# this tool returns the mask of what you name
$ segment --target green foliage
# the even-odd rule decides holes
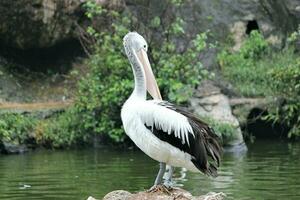
[[[91,19],[96,16],[103,13],[104,12],[106,12],[106,9],[104,9],[100,6],[93,0],[88,0],[88,2],[87,0],[83,6],[85,8],[86,12],[87,13],[85,13],[88,18]]]
[[[4,141],[11,142],[23,143],[29,136],[33,131],[37,121],[33,117],[27,116],[20,114],[9,113],[5,113],[0,115],[0,140]]]
[[[121,106],[129,96],[133,88],[133,77],[131,68],[123,49],[122,38],[128,33],[132,23],[132,19],[130,15],[125,15],[112,11],[101,9],[101,17],[109,16],[112,25],[109,30],[96,31],[96,27],[92,27],[88,28],[90,35],[94,37],[97,33],[96,41],[96,45],[93,53],[86,64],[89,68],[88,74],[80,80],[79,87],[78,96],[76,100],[75,107],[81,118],[82,128],[90,133],[105,134],[115,141],[119,142],[124,141],[125,137],[120,118],[120,114]],[[160,44],[150,44],[151,50],[149,54],[154,72],[158,78],[157,80],[161,90],[164,99],[179,103],[185,103],[191,95],[193,89],[198,84],[200,80],[208,76],[208,72],[204,70],[198,59],[199,52],[206,48],[207,33],[198,34],[190,45],[181,52],[177,52],[176,45],[176,37],[180,37],[184,32],[183,26],[185,22],[179,18],[175,18],[173,22],[166,27],[161,38]],[[150,28],[156,29],[162,25],[159,17],[154,17],[150,22]],[[175,1],[176,6],[180,6],[181,1]],[[89,9],[86,14],[90,16]],[[146,38],[149,42],[151,39]],[[94,6],[89,5],[89,8]]]
[[[81,116],[76,112],[74,108],[69,108],[64,112],[58,115],[45,120],[39,121],[35,128],[35,136],[37,143],[48,146],[49,145],[56,148],[67,147],[82,143],[87,142],[89,136],[86,132],[82,132],[83,128],[81,126]]]
[[[71,108],[66,111],[48,119],[42,120],[30,115],[19,114],[13,113],[5,113],[0,115],[0,141],[4,141],[12,143],[22,144],[26,143],[30,139],[34,139],[37,144],[55,148],[66,147],[81,143],[86,142],[89,136],[86,132],[82,132],[80,115],[77,113],[75,113],[73,108]]]
[[[263,36],[256,31],[252,31],[249,37],[245,41],[241,48],[238,52],[234,52],[228,47],[224,48],[224,50],[218,55],[218,59],[220,64],[223,75],[235,86],[239,93],[245,96],[264,96],[270,90],[269,86],[270,76],[266,72],[270,66],[267,62],[272,62],[271,57],[269,60],[267,55],[263,60],[259,58],[267,54],[268,47],[266,42],[263,38]]]
[[[187,102],[189,98],[192,94],[194,88],[199,84],[202,79],[206,78],[210,75],[207,70],[203,68],[202,63],[198,59],[199,54],[206,46],[207,32],[196,35],[195,39],[191,41],[191,46],[182,53],[177,53],[175,44],[171,41],[167,40],[163,41],[161,48],[157,48],[152,50],[152,57],[155,64],[153,67],[157,75],[157,80],[163,95],[164,99],[180,104]]]
[[[268,47],[268,43],[267,42],[261,34],[256,30],[251,32],[249,38],[246,40],[245,41],[241,49],[240,48],[240,53],[243,58],[248,59],[246,58],[253,59],[257,59],[261,57],[265,54]]]
[[[283,67],[282,68],[274,69],[270,73],[273,80],[273,84],[272,87],[275,92],[275,95],[280,96],[278,97],[284,98],[285,102],[281,106],[276,108],[267,118],[267,119],[271,120],[288,125],[291,129],[289,132],[289,137],[296,136],[300,136],[300,58],[298,57],[294,64]]]
[[[245,96],[260,96],[265,97],[269,96],[279,98],[284,100],[282,104],[270,109],[270,114],[264,119],[275,121],[286,125],[291,128],[289,133],[289,137],[298,135],[300,136],[300,85],[300,61],[299,56],[294,50],[293,43],[299,36],[299,31],[293,33],[288,39],[289,47],[280,51],[271,50],[266,41],[258,32],[252,31],[250,37],[246,39],[246,40],[241,48],[238,52],[232,52],[229,48],[225,48],[219,55],[218,57],[222,72],[227,79],[232,83],[239,93]]]
[[[222,140],[223,144],[226,144],[228,140],[229,141],[233,141],[232,140],[236,134],[235,134],[237,130],[232,124],[226,123],[221,122],[209,117],[202,117],[205,122],[209,124],[213,128],[215,132]]]
[[[287,41],[290,45],[295,45],[295,42],[300,40],[300,23],[299,25],[297,31],[293,32],[288,38]]]
[[[264,96],[268,96],[273,95],[274,89],[270,86],[273,85],[273,78],[270,74],[272,70],[279,69],[285,66],[294,64],[297,56],[294,52],[294,48],[285,49],[281,51],[271,50],[267,43],[258,32],[252,30],[250,37],[246,39],[240,50],[234,53],[229,47],[225,47],[218,56],[219,63],[224,77],[230,81],[234,85],[238,92],[244,96],[251,97]]]

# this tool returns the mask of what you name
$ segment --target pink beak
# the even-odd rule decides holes
[[[137,52],[137,55],[144,69],[146,78],[146,84],[147,90],[151,96],[155,99],[157,99],[162,100],[162,99],[159,88],[158,87],[155,77],[151,68],[147,54],[145,50],[143,49],[142,49]]]

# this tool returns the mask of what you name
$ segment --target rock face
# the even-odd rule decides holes
[[[62,41],[74,37],[74,23],[80,19],[80,13],[78,9],[81,2],[77,0],[21,0],[17,1],[0,1],[0,11],[1,15],[0,24],[0,41],[2,44],[20,49],[41,48],[48,47]]]
[[[188,23],[187,26],[190,31],[188,32],[195,32],[204,31],[208,29],[211,30],[215,37],[222,40],[226,36],[231,35],[235,43],[237,48],[243,40],[246,35],[250,33],[251,30],[259,29],[268,40],[272,43],[280,45],[288,33],[296,30],[300,20],[299,16],[300,12],[295,8],[300,5],[300,1],[292,0],[283,1],[261,0],[249,0],[245,1],[233,0],[218,0],[214,1],[204,0],[200,0],[196,1],[191,1],[182,12],[182,16],[187,20],[193,21],[193,23]]]
[[[215,38],[222,41],[230,34],[238,47],[243,38],[252,31],[250,30],[259,29],[272,43],[281,44],[282,40],[286,37],[288,33],[296,30],[298,25],[300,22],[300,1],[296,0],[277,1],[267,0],[216,0],[212,1],[208,0],[187,0],[182,9],[174,8],[170,8],[175,15],[183,18],[186,22],[185,26],[187,30],[185,37],[187,38],[196,33],[210,30]],[[153,15],[163,16],[162,13],[166,11],[166,1],[154,0],[145,0],[140,3],[144,6],[139,6],[136,0],[125,0],[131,10],[137,15],[140,20],[145,21]],[[167,21],[168,17],[161,19]],[[146,10],[150,8],[150,12]]]
[[[198,196],[194,196],[192,195],[188,192],[182,189],[176,188],[169,191],[165,191],[145,192],[145,191],[132,194],[126,191],[121,190],[113,191],[107,194],[103,199],[104,200],[175,200],[173,199],[180,200],[221,200],[225,199],[226,195],[223,193],[217,193],[211,192],[205,195]],[[89,197],[89,199],[87,200],[92,200],[95,198]]]
[[[147,27],[153,16],[162,16],[163,12],[172,13],[183,18],[186,22],[186,39],[196,33],[205,31],[210,29],[214,36],[218,39],[224,40],[230,33],[238,47],[244,36],[249,33],[252,29],[258,29],[273,43],[280,44],[288,33],[295,30],[300,22],[300,0],[294,0],[277,1],[269,0],[216,0],[212,1],[208,0],[187,0],[182,9],[166,7],[167,1],[155,0],[123,0],[117,1],[97,0],[97,2],[109,8],[118,6],[119,10],[127,9],[138,17],[139,23],[144,23]],[[76,36],[77,32],[75,24],[80,24],[84,23],[84,11],[81,5],[86,0],[19,0],[17,1],[0,1],[0,42],[8,46],[22,49],[39,48],[52,46],[63,40],[67,40]],[[168,20],[168,16],[161,19]]]
[[[194,96],[190,101],[191,105],[190,109],[199,116],[203,117],[207,117],[217,121],[223,124],[228,124],[234,127],[236,130],[233,135],[228,138],[222,138],[225,145],[233,146],[240,145],[244,144],[242,133],[240,127],[239,122],[235,116],[233,116],[231,108],[228,97],[221,93],[220,89],[212,84],[209,80],[201,83],[196,92]]]

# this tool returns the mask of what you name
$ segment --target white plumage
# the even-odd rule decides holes
[[[175,167],[183,167],[193,171],[201,171],[205,174],[215,176],[217,173],[217,168],[220,158],[220,149],[217,138],[212,129],[203,122],[191,114],[169,103],[162,100],[161,96],[146,53],[148,48],[147,44],[143,37],[135,32],[130,32],[124,38],[124,47],[134,73],[135,87],[129,99],[124,104],[121,113],[122,122],[126,133],[137,146],[150,157],[160,162],[160,170],[155,181],[155,185],[161,184],[163,175],[165,171],[166,164]],[[146,100],[147,90],[155,100]],[[208,157],[212,158],[213,163],[209,161]],[[172,173],[169,173],[169,180],[172,176]]]
[[[123,106],[121,113],[121,117],[123,122],[125,131],[127,134],[142,151],[155,160],[162,162],[175,167],[183,167],[193,171],[198,171],[191,161],[191,154],[186,153],[164,141],[162,141],[144,126],[146,125],[152,127],[158,127],[166,133],[164,134],[173,134],[182,141],[182,144],[189,143],[188,133],[194,135],[192,128],[185,116],[175,111],[158,104],[163,101],[155,100],[149,100],[147,101],[139,99],[135,99],[130,97]]]

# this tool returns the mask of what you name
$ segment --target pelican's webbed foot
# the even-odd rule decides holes
[[[171,193],[171,189],[172,191],[173,189],[172,187],[168,187],[163,184],[159,184],[161,185],[154,185],[148,190],[147,191],[147,192],[152,193],[158,192],[167,193],[169,195],[173,194]]]

